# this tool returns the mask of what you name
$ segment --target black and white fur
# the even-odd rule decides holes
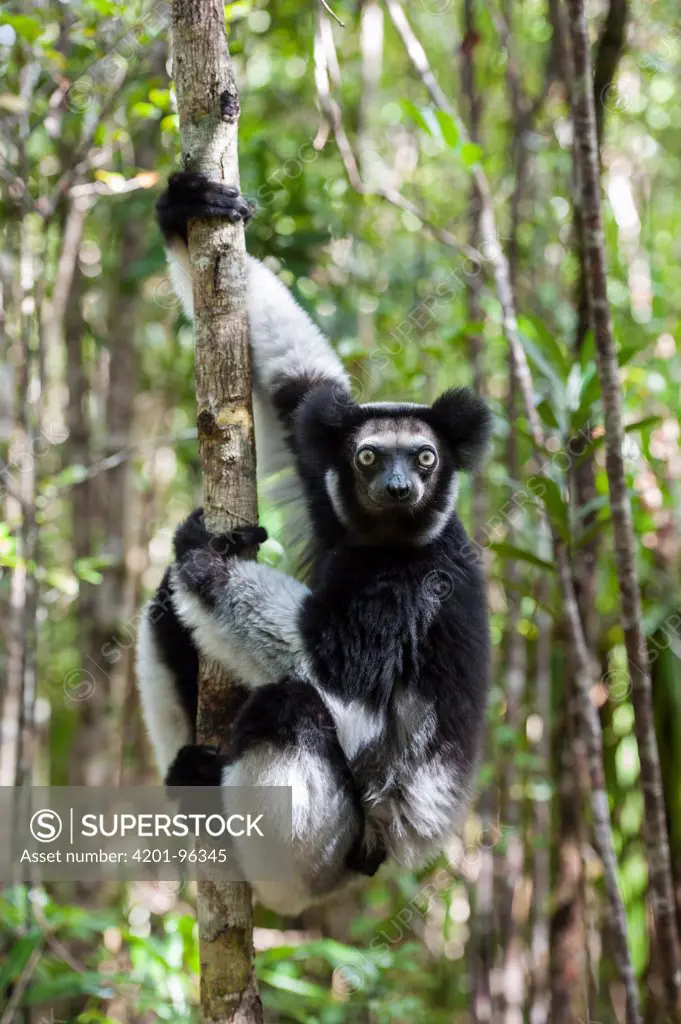
[[[175,560],[144,615],[138,643],[138,679],[144,714],[161,772],[169,784],[280,785],[292,787],[295,883],[285,888],[253,881],[259,899],[280,912],[295,913],[362,874],[372,874],[386,856],[414,866],[436,855],[456,827],[470,794],[480,743],[488,681],[488,635],[486,601],[480,567],[453,507],[458,471],[472,469],[485,448],[490,416],[483,402],[464,388],[445,393],[432,406],[392,403],[357,404],[351,399],[346,375],[327,341],[267,267],[248,259],[248,312],[259,417],[256,421],[258,462],[269,471],[292,462],[311,523],[314,562],[310,587],[274,569],[234,556],[264,538],[264,531],[251,528],[223,539],[208,535],[199,509],[177,530]],[[188,216],[248,217],[251,210],[235,190],[209,184],[199,176],[177,175],[159,205],[160,220],[188,313],[192,287],[185,248]],[[194,745],[197,650],[221,663],[248,693],[218,753]]]

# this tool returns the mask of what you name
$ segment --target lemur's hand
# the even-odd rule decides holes
[[[204,511],[201,507],[194,510],[186,520],[177,528],[174,539],[175,558],[181,562],[185,555],[192,550],[205,550],[222,558],[243,553],[246,549],[255,547],[265,542],[268,536],[266,530],[261,526],[237,528],[226,534],[211,534],[205,526]]]
[[[236,187],[212,182],[201,173],[177,172],[170,176],[166,190],[157,202],[157,214],[160,227],[167,241],[180,237],[187,243],[187,221],[192,218],[208,219],[217,218],[224,218],[234,223],[241,221],[245,223],[251,218],[255,209],[254,205],[244,198]]]
[[[267,539],[267,531],[259,526],[238,528],[227,534],[217,535],[211,534],[206,528],[202,508],[197,508],[178,529],[175,534],[176,578],[188,590],[200,596],[205,603],[213,604],[217,592],[227,581],[230,574],[232,557],[258,546]]]

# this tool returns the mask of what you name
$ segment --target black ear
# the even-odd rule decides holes
[[[439,436],[443,438],[450,449],[456,470],[471,470],[475,468],[483,456],[486,449],[492,426],[492,416],[486,402],[469,389],[464,387],[457,387],[444,392],[434,403],[430,411],[429,422]]]
[[[294,431],[296,448],[305,464],[320,470],[327,468],[338,460],[339,453],[350,429],[355,425],[359,411],[358,407],[345,387],[339,383],[327,383],[315,387],[302,402],[295,414]]]

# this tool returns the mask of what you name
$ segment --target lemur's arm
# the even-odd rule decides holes
[[[172,604],[181,623],[191,631],[193,641],[199,652],[219,662],[241,682],[250,687],[278,681],[288,675],[305,673],[305,649],[298,625],[300,608],[309,591],[307,587],[282,572],[252,561],[242,561],[234,557],[234,539],[242,537],[246,544],[250,538],[263,539],[264,531],[258,529],[238,531],[230,537],[226,556],[219,551],[221,538],[207,534],[199,509],[179,529],[176,535],[177,560],[170,573]]]
[[[257,388],[268,398],[286,427],[297,404],[312,387],[321,382],[332,383],[342,390],[349,391],[349,382],[341,363],[328,341],[277,277],[263,264],[249,256],[247,260],[247,304],[255,383]],[[159,224],[165,240],[173,285],[188,316],[193,318],[192,277],[187,246],[187,223],[190,218],[222,218],[233,221],[248,221],[254,209],[234,187],[213,183],[200,174],[176,173],[170,177],[167,190],[158,202],[157,209]]]

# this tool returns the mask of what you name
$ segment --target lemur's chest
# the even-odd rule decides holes
[[[416,684],[428,651],[428,634],[438,609],[419,580],[408,577],[397,579],[387,577],[371,578],[354,587],[323,587],[314,597],[306,610],[304,629],[315,672],[321,685],[346,705],[356,701],[368,706],[372,712],[388,718],[388,706],[396,686]]]

